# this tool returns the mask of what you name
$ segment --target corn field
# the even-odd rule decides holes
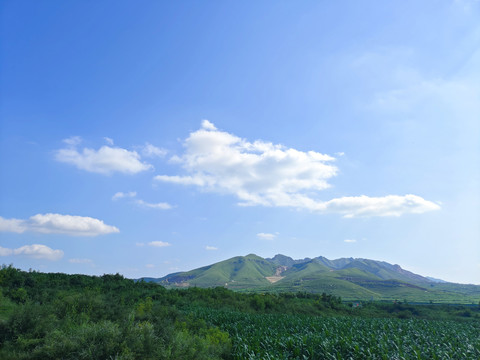
[[[233,346],[233,359],[383,359],[480,359],[480,324],[476,322],[438,321],[414,319],[386,319],[343,317],[322,317],[270,314],[250,314],[237,312],[202,309],[195,314],[210,323],[229,333]]]

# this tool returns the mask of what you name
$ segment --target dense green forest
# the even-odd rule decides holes
[[[221,287],[208,289],[194,288],[169,290],[157,284],[126,279],[119,274],[102,276],[70,275],[55,273],[26,272],[4,265],[0,270],[0,359],[269,359],[363,359],[367,358],[442,359],[480,359],[480,305],[470,306],[461,305],[409,304],[401,299],[391,303],[369,302],[344,302],[339,298],[328,294],[290,293],[238,293]]]

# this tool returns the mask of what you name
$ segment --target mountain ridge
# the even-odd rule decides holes
[[[254,254],[238,256],[185,272],[176,272],[160,278],[144,278],[145,281],[152,281],[169,288],[198,287],[215,287],[220,286],[238,291],[261,292],[296,292],[329,293],[346,299],[387,300],[404,299],[409,301],[432,302],[457,302],[478,303],[480,299],[480,286],[440,282],[404,269],[399,265],[382,261],[360,258],[342,258],[331,260],[321,256],[296,260],[286,255],[278,254],[271,258],[263,258]]]

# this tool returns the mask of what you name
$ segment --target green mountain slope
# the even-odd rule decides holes
[[[239,256],[208,266],[197,269],[187,272],[171,274],[156,281],[164,285],[170,285],[183,287],[190,286],[206,287],[225,286],[232,288],[238,288],[262,286],[271,284],[266,278],[275,274],[276,266],[270,262],[258,256],[252,254],[245,256]]]
[[[145,281],[153,281],[167,287],[187,287],[191,286],[206,287],[212,287],[221,286],[240,291],[275,292],[286,291],[290,292],[301,291],[317,293],[327,293],[339,296],[346,300],[403,300],[421,302],[479,303],[480,297],[480,286],[456,284],[434,281],[403,269],[398,265],[393,265],[386,262],[366,259],[343,258],[334,260],[330,260],[320,256],[312,259],[295,260],[287,256],[279,254],[272,258],[265,259],[253,254],[245,256],[239,256],[207,266],[186,272],[182,272],[171,274],[159,279],[146,278]]]

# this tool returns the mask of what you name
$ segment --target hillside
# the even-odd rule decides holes
[[[239,291],[260,292],[303,291],[313,293],[326,293],[341,297],[346,300],[405,300],[416,302],[477,303],[480,299],[480,286],[440,282],[411,272],[398,265],[393,265],[383,261],[357,258],[345,258],[330,260],[322,256],[297,260],[281,254],[265,259],[253,254],[245,256],[239,256],[186,272],[177,272],[158,279],[144,278],[144,280],[154,282],[170,288],[193,287],[215,287],[220,286]]]
[[[175,273],[156,281],[166,285],[173,285],[183,287],[193,286],[204,287],[226,286],[242,288],[256,286],[267,286],[269,283],[267,277],[275,273],[276,266],[271,262],[258,256],[251,254],[251,255],[235,257],[224,261],[187,272]]]

